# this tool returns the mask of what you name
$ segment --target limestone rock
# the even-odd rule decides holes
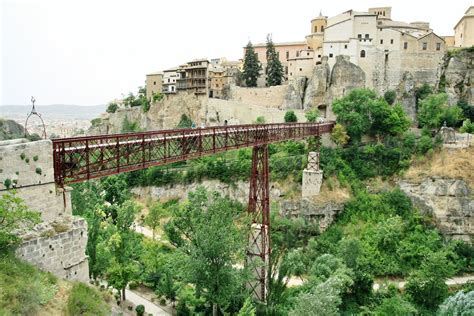
[[[303,109],[303,104],[305,93],[307,78],[303,76],[300,76],[289,82],[287,92],[282,106],[286,109]]]
[[[470,242],[474,234],[474,198],[465,181],[456,179],[426,178],[420,183],[412,183],[405,181],[398,182],[400,189],[405,192],[423,215],[429,215],[433,217],[439,230],[444,234],[452,238],[461,239]]]
[[[303,199],[298,201],[282,201],[280,204],[280,215],[289,218],[303,218],[311,222],[318,222],[320,231],[321,232],[325,231],[332,223],[336,217],[344,208],[344,203],[338,203],[333,201],[322,204],[315,203],[307,199]]]
[[[463,50],[450,58],[444,73],[446,92],[448,95],[449,104],[454,105],[460,100],[464,100],[469,104],[474,104],[474,94],[473,92],[474,88],[472,84],[472,78],[474,77],[473,62],[474,52],[470,52],[466,50]]]
[[[327,63],[327,58],[326,56],[322,58],[322,63],[315,66],[311,77],[308,82],[305,93],[304,97],[303,108],[308,109],[312,107],[317,106],[321,104],[325,104],[326,93],[329,85],[330,71],[329,65]]]
[[[332,70],[331,74],[330,85],[331,99],[339,98],[344,96],[350,91],[354,89],[360,88],[364,88],[366,85],[366,76],[364,71],[358,66],[354,64],[349,61],[349,56],[342,55],[338,55],[336,58],[336,62]]]
[[[408,116],[414,121],[416,120],[416,106],[415,87],[415,83],[413,75],[409,72],[404,72],[401,79],[396,91],[397,96],[397,100],[402,106]]]

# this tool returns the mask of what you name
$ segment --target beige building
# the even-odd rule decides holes
[[[299,57],[289,58],[288,61],[288,79],[289,81],[302,76],[309,78],[311,77],[315,62],[314,59],[314,51],[310,49],[305,49],[300,51]]]
[[[152,100],[153,95],[158,93],[162,93],[162,87],[163,73],[161,72],[154,72],[156,73],[151,73],[146,75],[146,96],[148,100]]]
[[[225,89],[230,87],[231,84],[236,84],[239,76],[241,65],[241,61],[229,61],[225,58],[215,58],[210,61],[208,73],[209,73],[209,85],[208,83],[209,91],[208,96],[211,98],[218,98],[220,99],[225,98],[224,91]]]
[[[474,6],[470,6],[466,11],[464,15],[454,27],[454,47],[470,47],[474,45]]]
[[[192,92],[197,95],[207,95],[208,91],[208,71],[209,61],[206,59],[196,59],[184,65],[180,66],[178,70],[179,77],[177,80],[177,90]]]
[[[399,83],[404,72],[412,73],[416,81],[434,85],[436,81],[436,72],[445,51],[445,43],[443,39],[434,33],[427,22],[418,22],[406,23],[391,20],[391,7],[386,7],[369,9],[368,12],[358,12],[349,10],[327,20],[327,25],[324,32],[323,55],[328,57],[328,62],[331,68],[335,64],[337,55],[345,55],[349,56],[350,61],[363,69],[366,75],[366,86],[381,92],[391,89],[395,89]]]

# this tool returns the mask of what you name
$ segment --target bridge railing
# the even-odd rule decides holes
[[[311,136],[316,136],[330,132],[334,124],[332,121],[327,123],[297,123],[234,125],[202,128],[178,129],[132,133],[90,136],[58,139],[53,140],[53,147],[55,178],[56,183],[60,185],[67,183],[79,182],[94,178],[180,161],[230,150],[293,139],[301,139]]]

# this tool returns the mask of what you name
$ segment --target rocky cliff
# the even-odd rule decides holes
[[[474,72],[473,65],[474,49],[464,49],[445,56],[444,61],[441,78],[439,86],[444,86],[449,99],[449,104],[457,104],[461,99],[471,105],[474,105],[474,89],[473,84]]]
[[[446,179],[434,177],[427,177],[420,183],[416,183],[405,181],[399,182],[400,189],[405,192],[423,215],[432,216],[438,228],[443,234],[452,238],[461,239],[470,242],[474,235],[474,196],[465,181],[457,179]]]

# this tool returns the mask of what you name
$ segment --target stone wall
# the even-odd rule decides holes
[[[57,188],[54,182],[53,155],[52,141],[48,140],[29,142],[26,138],[0,142],[0,194],[4,194],[8,189],[6,184],[10,183],[9,188],[15,188],[18,196],[23,199],[29,209],[40,213],[42,222],[30,230],[19,230],[18,234],[24,241],[17,251],[17,256],[55,274],[60,277],[74,280],[87,281],[89,277],[87,258],[85,251],[87,240],[87,224],[83,219],[72,216],[70,189]]]
[[[70,280],[75,280],[83,282],[89,282],[88,260],[85,253],[87,242],[87,224],[84,219],[75,218],[70,224],[66,231],[55,234],[52,230],[42,230],[42,236],[26,241],[16,250],[17,257],[26,261],[42,269],[50,272],[60,277]]]
[[[229,96],[229,100],[235,101],[250,105],[255,105],[264,107],[275,108],[281,109],[284,101],[288,86],[286,85],[274,86],[270,87],[254,88],[240,87],[233,85],[230,89]]]

